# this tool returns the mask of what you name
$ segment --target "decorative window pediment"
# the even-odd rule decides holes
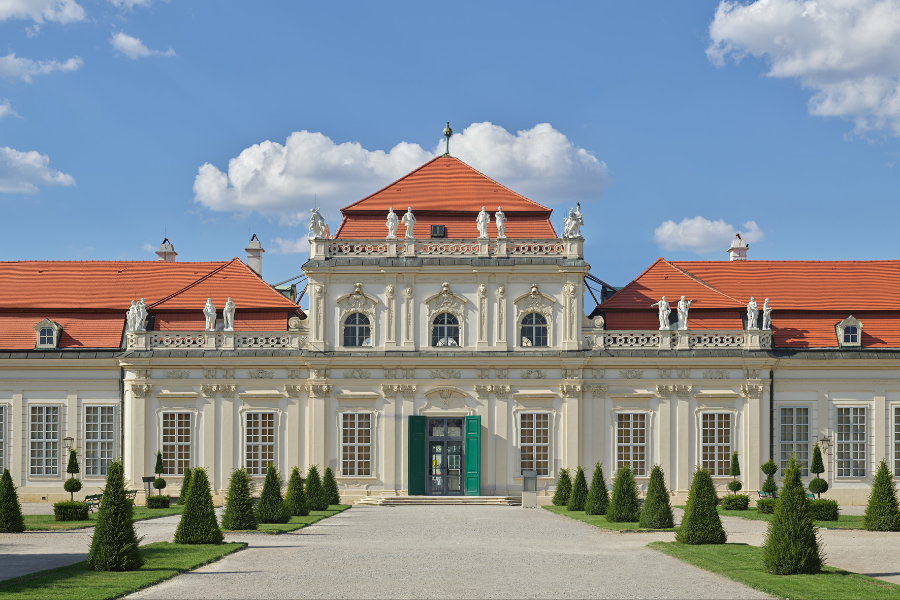
[[[849,347],[861,347],[863,323],[851,315],[835,325],[838,342],[840,348]]]
[[[59,336],[62,330],[62,326],[46,318],[33,326],[36,333],[36,349],[52,349],[58,347],[59,340]]]
[[[529,292],[520,296],[514,300],[516,322],[519,335],[518,345],[522,347],[539,346],[553,346],[553,313],[556,300],[540,291],[538,284],[532,284]],[[532,330],[535,325],[541,327],[541,332],[546,331],[544,343],[535,344],[534,331],[531,336],[525,334],[523,327],[525,318],[533,313],[543,317],[543,324],[532,318]]]
[[[429,328],[432,334],[432,346],[442,346],[451,347],[455,345],[465,346],[466,305],[468,301],[463,297],[452,292],[449,283],[444,282],[440,292],[426,299],[425,303],[428,313]],[[435,319],[444,314],[451,315],[456,318],[456,323],[445,317],[440,319],[440,324],[436,324]],[[454,331],[458,326],[458,339],[455,344],[451,341],[454,337]],[[438,343],[435,339],[443,340],[447,343]],[[445,328],[438,331],[441,327]]]
[[[360,319],[354,319],[353,326],[358,328],[359,326],[370,327],[369,344],[355,344],[359,345],[374,345],[375,335],[377,298],[368,295],[363,292],[361,283],[355,283],[353,292],[337,298],[336,303],[339,309],[339,320],[341,330],[339,334],[342,341],[345,337],[345,328],[349,326],[347,319],[352,313],[358,313],[367,317],[367,322]]]

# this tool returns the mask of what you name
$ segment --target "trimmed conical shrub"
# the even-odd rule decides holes
[[[567,511],[584,511],[588,493],[588,489],[584,472],[581,466],[577,466],[576,476],[567,505]]]
[[[64,482],[64,490],[70,492],[70,502],[74,500],[74,493],[79,492],[82,488],[82,482],[75,476],[80,473],[80,467],[77,458],[77,453],[75,449],[70,450],[66,472],[72,476]]]
[[[733,477],[732,481],[728,483],[728,487],[734,495],[743,488],[742,483],[736,478],[741,475],[741,474],[738,456],[738,451],[733,451],[730,464],[729,475]]]
[[[185,504],[188,495],[192,477],[192,470],[186,467],[183,476],[182,483],[179,496],[177,503],[181,505]]]
[[[895,484],[886,463],[882,460],[875,477],[864,516],[863,526],[866,530],[875,531],[900,531],[900,510],[898,510],[898,503]]]
[[[230,478],[229,489],[226,499],[226,505],[222,520],[222,528],[228,530],[256,530],[258,526],[251,493],[251,478],[243,467],[233,472]]]
[[[606,515],[607,521],[612,522],[637,522],[640,518],[640,506],[638,498],[638,489],[630,466],[627,462],[623,467],[619,468],[614,478],[612,494]]]
[[[609,502],[609,497],[601,463],[597,461],[594,472],[591,485],[585,505],[585,512],[589,515],[605,515],[607,511]]]
[[[767,477],[762,486],[762,491],[775,495],[777,494],[778,488],[773,476],[778,470],[778,465],[771,459],[761,465],[761,469]]]
[[[324,472],[323,489],[328,505],[340,505],[340,495],[334,473],[331,467],[327,467]]]
[[[282,484],[282,480],[280,474],[275,466],[270,464],[267,468],[265,480],[257,508],[257,518],[260,523],[285,523],[290,519],[290,515],[285,505],[281,490]]]
[[[309,507],[303,482],[299,468],[295,466],[292,471],[288,484],[285,500],[285,504],[289,513],[293,516],[309,516]]]
[[[0,532],[7,533],[17,533],[25,530],[24,521],[15,485],[8,469],[4,469],[0,483]]]
[[[551,503],[556,506],[567,506],[569,498],[571,494],[571,481],[569,469],[563,468],[560,472],[556,485],[556,489]]]
[[[820,495],[828,490],[829,486],[826,480],[820,478],[819,475],[825,471],[825,467],[823,462],[821,450],[818,443],[815,443],[813,451],[813,458],[810,466],[810,470],[816,477],[810,481],[808,488],[810,492],[816,494],[820,499]]]
[[[763,551],[763,560],[766,570],[771,573],[780,575],[809,574],[817,573],[821,570],[823,559],[821,546],[809,507],[805,491],[800,478],[800,469],[792,455],[786,470],[782,490],[772,519],[769,524]]]
[[[687,544],[724,544],[728,539],[717,510],[718,498],[709,470],[698,468],[695,473],[681,525],[676,533],[676,541]]]
[[[126,495],[123,464],[117,461],[109,466],[104,492],[102,497],[87,559],[87,563],[90,568],[97,571],[130,571],[139,569],[145,562],[138,546],[139,542],[133,525],[133,505]]]
[[[185,503],[180,522],[175,532],[174,541],[180,544],[217,544],[222,542],[223,535],[217,523],[209,482],[205,468],[197,467],[193,469],[189,492]]]
[[[639,527],[657,529],[670,528],[674,526],[673,512],[670,504],[668,491],[665,484],[664,473],[660,465],[655,465],[652,469],[646,497],[640,515]]]
[[[318,511],[327,510],[328,506],[328,501],[325,496],[317,465],[312,465],[309,469],[306,481],[306,492],[307,500],[310,510],[316,510]]]

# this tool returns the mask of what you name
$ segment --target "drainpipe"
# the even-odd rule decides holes
[[[124,462],[124,447],[125,443],[124,420],[125,401],[124,384],[124,368],[120,367],[119,387],[120,399],[120,411],[119,415],[120,427],[120,452]]]
[[[775,447],[774,440],[774,418],[775,414],[774,409],[774,367],[770,371],[770,382],[769,405],[769,414],[770,420],[769,427],[770,449],[769,456],[770,460],[774,460],[774,451]]]

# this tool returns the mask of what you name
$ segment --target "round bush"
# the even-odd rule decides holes
[[[722,507],[726,510],[747,510],[749,505],[750,498],[746,495],[740,495],[737,494],[733,495],[728,495],[722,498]]]
[[[813,519],[817,521],[835,521],[839,520],[839,508],[837,502],[833,500],[823,499],[809,500],[809,509]]]
[[[727,484],[728,489],[735,494],[741,490],[743,486],[739,480],[733,480]]]
[[[153,485],[154,489],[161,490],[165,488],[167,484],[164,478],[157,478],[153,481]]]
[[[65,481],[64,486],[65,491],[70,493],[70,494],[79,492],[82,488],[82,482],[75,477],[71,477]]]

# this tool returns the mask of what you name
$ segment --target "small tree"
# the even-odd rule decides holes
[[[161,495],[161,491],[167,486],[166,481],[160,476],[164,472],[164,468],[163,461],[161,451],[158,451],[156,457],[156,462],[154,472],[157,476],[153,483],[153,487],[159,491],[159,495]]]
[[[821,494],[826,492],[829,487],[827,481],[818,476],[825,471],[825,468],[819,443],[815,443],[813,451],[813,455],[810,470],[816,477],[809,482],[809,492],[816,494],[819,499]]]
[[[677,542],[696,545],[701,544],[725,544],[727,537],[717,510],[718,497],[709,471],[698,467],[695,473],[681,525],[678,529],[675,538]]]
[[[75,476],[80,473],[80,467],[77,458],[77,454],[75,449],[70,449],[69,458],[66,472],[71,475],[64,483],[64,490],[70,492],[70,501],[74,501],[74,493],[79,492],[82,488],[82,482]]]
[[[10,474],[9,470],[5,468],[0,479],[0,532],[7,533],[18,533],[25,531],[25,525],[15,485]]]
[[[866,530],[875,531],[900,531],[900,510],[898,506],[895,483],[885,461],[882,459],[874,480],[864,515],[863,525]]]
[[[243,467],[233,472],[230,479],[229,490],[226,499],[226,505],[222,520],[221,528],[228,530],[256,530],[258,526],[251,493],[251,478]]]
[[[674,526],[674,518],[669,499],[669,494],[665,484],[664,473],[660,465],[655,465],[651,472],[649,484],[643,508],[640,513],[640,527],[644,528],[659,529],[670,528]]]
[[[571,494],[571,481],[569,469],[563,468],[560,472],[556,485],[556,489],[551,503],[556,506],[567,506],[569,498]]]
[[[741,475],[738,455],[738,451],[732,453],[729,471],[729,475],[733,477],[733,481],[728,483],[728,488],[734,495],[743,488],[742,483],[736,478]]]
[[[309,516],[309,507],[303,482],[299,468],[295,466],[292,471],[288,484],[285,500],[285,504],[289,513],[293,516]]]
[[[257,509],[257,518],[260,523],[286,523],[290,518],[290,514],[285,505],[281,490],[282,486],[282,480],[279,472],[275,465],[270,464],[267,468],[265,480]]]
[[[577,466],[576,475],[573,487],[567,505],[567,511],[584,511],[588,493],[588,489],[584,472],[581,466]]]
[[[197,467],[193,469],[190,487],[179,524],[176,530],[174,538],[175,543],[184,544],[217,544],[222,542],[223,536],[216,518],[208,477],[205,468]]]
[[[778,466],[772,459],[761,465],[761,469],[767,477],[762,487],[762,491],[771,494],[775,496],[778,490],[778,488],[773,476],[778,470]]]
[[[587,499],[585,503],[585,512],[589,515],[605,515],[607,511],[609,502],[609,497],[601,463],[597,461],[593,475],[592,482]]]
[[[187,499],[192,477],[192,470],[187,466],[184,471],[183,477],[178,500],[177,503],[183,505],[184,505]]]
[[[87,563],[90,568],[97,571],[130,571],[139,569],[145,562],[138,545],[140,541],[135,532],[133,521],[133,505],[126,495],[124,475],[124,469],[121,462],[115,461],[109,467],[106,483],[98,512],[97,522],[93,532]]]
[[[318,511],[327,510],[328,506],[328,501],[325,496],[317,465],[312,465],[309,469],[308,475],[306,481],[306,492],[307,500],[310,510],[316,510]]]
[[[328,505],[340,505],[340,495],[334,473],[331,467],[327,467],[324,472],[323,489]]]
[[[821,544],[810,511],[805,491],[800,478],[800,469],[793,455],[786,471],[781,496],[776,504],[774,515],[769,524],[766,538],[763,549],[763,560],[766,570],[771,573],[780,575],[809,574],[817,573],[821,570],[823,559]]]
[[[608,522],[637,522],[640,518],[640,506],[638,498],[638,490],[630,464],[626,463],[623,467],[619,468],[615,476],[612,493],[606,516]]]

